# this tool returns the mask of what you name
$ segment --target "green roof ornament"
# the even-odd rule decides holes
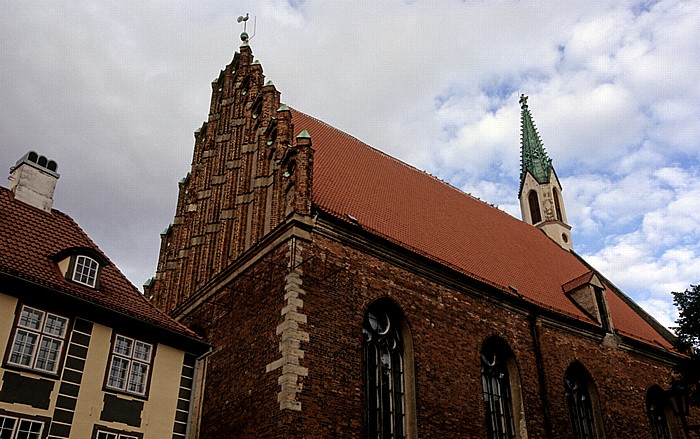
[[[310,139],[311,137],[307,130],[304,130],[295,137],[298,139]]]
[[[521,105],[521,171],[520,182],[521,190],[524,183],[527,172],[529,172],[536,180],[540,184],[548,183],[552,169],[552,163],[545,150],[533,121],[527,102],[528,97],[522,94],[519,101]]]
[[[276,110],[277,112],[290,111],[289,107],[285,104],[281,104],[283,105],[281,106]]]

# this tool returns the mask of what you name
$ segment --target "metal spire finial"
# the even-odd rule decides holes
[[[249,14],[247,12],[245,16],[240,16],[237,18],[237,22],[239,23],[243,22],[244,24],[244,30],[241,34],[240,36],[241,40],[245,42],[249,39],[249,37],[246,30],[247,30],[247,22],[249,18]]]
[[[240,16],[236,19],[238,23],[244,22],[244,30],[241,34],[240,37],[244,44],[248,42],[250,40],[255,36],[256,28],[256,23],[257,21],[255,17],[253,36],[249,36],[247,32],[247,22],[249,19],[249,15],[247,12],[245,16]]]

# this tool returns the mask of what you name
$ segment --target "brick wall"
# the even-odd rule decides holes
[[[670,367],[626,346],[617,348],[601,345],[604,334],[588,327],[567,327],[567,323],[496,301],[487,291],[475,288],[467,281],[459,287],[419,274],[423,268],[402,267],[383,257],[371,255],[315,233],[312,242],[298,245],[297,268],[302,271],[303,305],[299,310],[307,320],[298,326],[308,334],[308,341],[299,344],[303,354],[298,364],[309,372],[296,380],[300,390],[294,397],[300,409],[280,409],[280,369],[265,368],[280,358],[281,335],[277,329],[284,318],[286,276],[290,271],[289,241],[282,244],[182,319],[184,323],[200,325],[218,351],[209,358],[201,437],[213,438],[242,437],[361,437],[363,422],[362,321],[368,305],[380,297],[390,297],[402,310],[410,326],[414,351],[418,433],[423,438],[486,437],[479,356],[484,340],[496,334],[511,346],[519,372],[528,437],[546,437],[545,409],[549,414],[553,438],[572,437],[562,377],[571,363],[577,361],[584,365],[592,376],[599,394],[605,432],[608,438],[652,437],[645,409],[645,394],[650,385],[666,386],[672,376]],[[545,383],[540,382],[533,338],[533,324],[538,335]]]
[[[252,266],[223,288],[205,299],[191,312],[180,319],[185,324],[199,329],[216,349],[207,359],[207,375],[202,407],[201,438],[264,437],[282,437],[281,421],[282,413],[277,402],[278,385],[277,376],[265,372],[266,365],[275,360],[278,354],[276,330],[284,300],[284,277],[286,273],[286,253],[284,247],[280,247],[263,260]]]
[[[304,281],[307,293],[305,304],[311,341],[306,348],[305,363],[309,370],[301,397],[303,415],[294,426],[292,437],[313,437],[320,432],[338,432],[337,437],[361,437],[363,395],[361,326],[365,310],[372,301],[385,296],[391,297],[403,310],[412,331],[415,358],[418,426],[420,437],[485,437],[485,422],[480,375],[480,350],[485,339],[496,334],[510,344],[519,370],[526,420],[529,437],[545,437],[544,403],[550,414],[554,438],[572,437],[563,381],[565,371],[572,362],[578,361],[586,367],[594,379],[600,398],[606,438],[652,437],[645,407],[646,390],[655,383],[663,387],[670,381],[672,369],[639,353],[601,345],[603,335],[590,330],[587,336],[578,335],[579,330],[563,329],[543,318],[537,320],[547,400],[543,403],[533,340],[533,316],[526,312],[509,309],[479,295],[446,287],[388,262],[317,236],[308,256],[316,260]]]

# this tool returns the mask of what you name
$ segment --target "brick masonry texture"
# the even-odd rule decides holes
[[[545,377],[546,401],[542,400],[533,340],[533,315],[502,305],[478,292],[456,290],[336,241],[317,235],[302,257],[305,324],[300,325],[309,335],[309,342],[300,342],[304,353],[300,363],[309,373],[296,377],[300,390],[295,396],[302,410],[279,410],[279,375],[266,370],[266,366],[280,359],[279,346],[283,339],[277,328],[285,319],[279,312],[286,306],[285,289],[289,268],[288,242],[279,246],[270,257],[257,263],[182,320],[186,324],[200,326],[216,349],[208,362],[201,437],[214,438],[239,437],[362,437],[364,390],[363,386],[362,321],[370,302],[388,296],[401,308],[409,324],[413,340],[416,375],[417,422],[420,438],[486,437],[480,374],[480,352],[484,341],[495,334],[507,342],[514,353],[519,372],[528,434],[530,438],[545,437],[544,408],[551,416],[553,438],[572,437],[563,380],[568,365],[578,360],[592,375],[599,395],[606,438],[652,437],[645,407],[646,389],[655,384],[664,387],[671,377],[671,367],[634,352],[600,345],[604,335],[590,332],[584,337],[574,329],[562,328],[542,317],[537,324]]]
[[[668,387],[676,355],[668,350],[668,341],[656,332],[658,349],[648,339],[614,335],[587,317],[566,298],[571,313],[544,306],[547,300],[527,300],[490,282],[387,239],[385,234],[368,232],[336,211],[326,211],[313,204],[315,190],[328,192],[328,187],[314,187],[314,134],[294,136],[293,111],[280,103],[280,93],[264,79],[260,65],[246,44],[214,82],[209,118],[195,134],[192,172],[181,181],[175,219],[163,234],[156,279],[147,290],[156,305],[205,337],[215,350],[203,363],[206,368],[200,438],[361,438],[364,424],[363,319],[370,304],[381,298],[389,298],[401,309],[411,333],[415,376],[416,423],[419,438],[486,437],[486,423],[482,393],[480,353],[485,340],[497,335],[510,346],[517,366],[528,438],[570,438],[572,434],[564,387],[564,373],[573,362],[581,363],[592,376],[599,397],[606,438],[651,438],[645,406],[646,391],[652,386]],[[617,308],[633,312],[615,295]],[[400,165],[409,177],[414,171]],[[644,322],[645,331],[656,331]],[[326,138],[330,142],[347,135]],[[318,131],[326,129],[316,120]]]

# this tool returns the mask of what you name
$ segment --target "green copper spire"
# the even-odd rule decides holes
[[[527,96],[521,94],[519,102],[521,106],[521,183],[520,181],[521,191],[528,171],[540,184],[548,183],[552,168],[552,164],[543,146],[529,110],[527,103]]]

